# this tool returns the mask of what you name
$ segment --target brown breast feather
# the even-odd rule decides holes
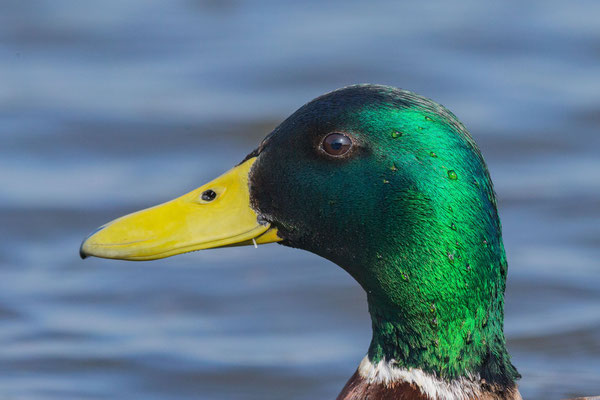
[[[392,385],[388,385],[381,383],[370,383],[356,371],[346,384],[337,398],[337,400],[433,400],[419,390],[416,385],[405,382],[398,382]],[[482,383],[482,392],[478,395],[470,399],[472,400],[522,400],[517,387],[500,389]]]

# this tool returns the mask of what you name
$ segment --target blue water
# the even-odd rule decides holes
[[[105,0],[101,2],[3,0],[0,7],[0,399],[332,399],[366,353],[371,333],[364,293],[340,268],[311,254],[274,245],[199,252],[154,262],[136,263],[78,258],[78,244],[90,230],[119,215],[158,203],[191,190],[239,162],[279,122],[305,102],[329,90],[352,83],[367,82],[389,84],[419,92],[449,107],[467,126],[482,148],[497,189],[509,264],[505,327],[513,360],[523,376],[519,386],[526,399],[549,399],[600,393],[600,7],[599,1],[461,2],[311,1]]]

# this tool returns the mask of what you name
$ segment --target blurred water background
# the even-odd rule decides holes
[[[525,399],[549,399],[600,392],[600,1],[459,2],[332,1],[140,0],[69,1],[65,0],[2,0],[0,12],[0,399],[333,399],[365,354],[370,340],[370,325],[364,293],[340,268],[311,254],[274,245],[199,252],[153,262],[133,263],[97,259],[79,260],[78,244],[89,231],[115,217],[183,194],[233,166],[258,144],[259,140],[300,105],[327,91],[352,83],[382,83],[417,91],[447,106],[464,122],[482,148],[496,186],[509,262],[505,326],[512,358],[523,376],[520,386]]]

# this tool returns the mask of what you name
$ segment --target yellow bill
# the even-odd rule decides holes
[[[257,214],[250,206],[250,198],[248,182],[249,171],[256,158],[251,158],[212,181],[180,197],[165,203],[121,217],[101,227],[84,240],[80,249],[81,258],[89,256],[128,260],[153,260],[196,250],[227,246],[262,244],[280,241],[275,228],[271,228],[269,224],[259,223]]]

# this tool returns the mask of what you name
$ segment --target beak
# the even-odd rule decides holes
[[[257,213],[250,206],[248,175],[251,167],[256,160],[254,156],[214,180],[182,196],[166,203],[124,216],[102,226],[83,241],[80,248],[81,257],[93,256],[107,258],[129,260],[153,260],[202,249],[220,247],[269,243],[280,241],[276,230],[267,223],[259,222]]]

